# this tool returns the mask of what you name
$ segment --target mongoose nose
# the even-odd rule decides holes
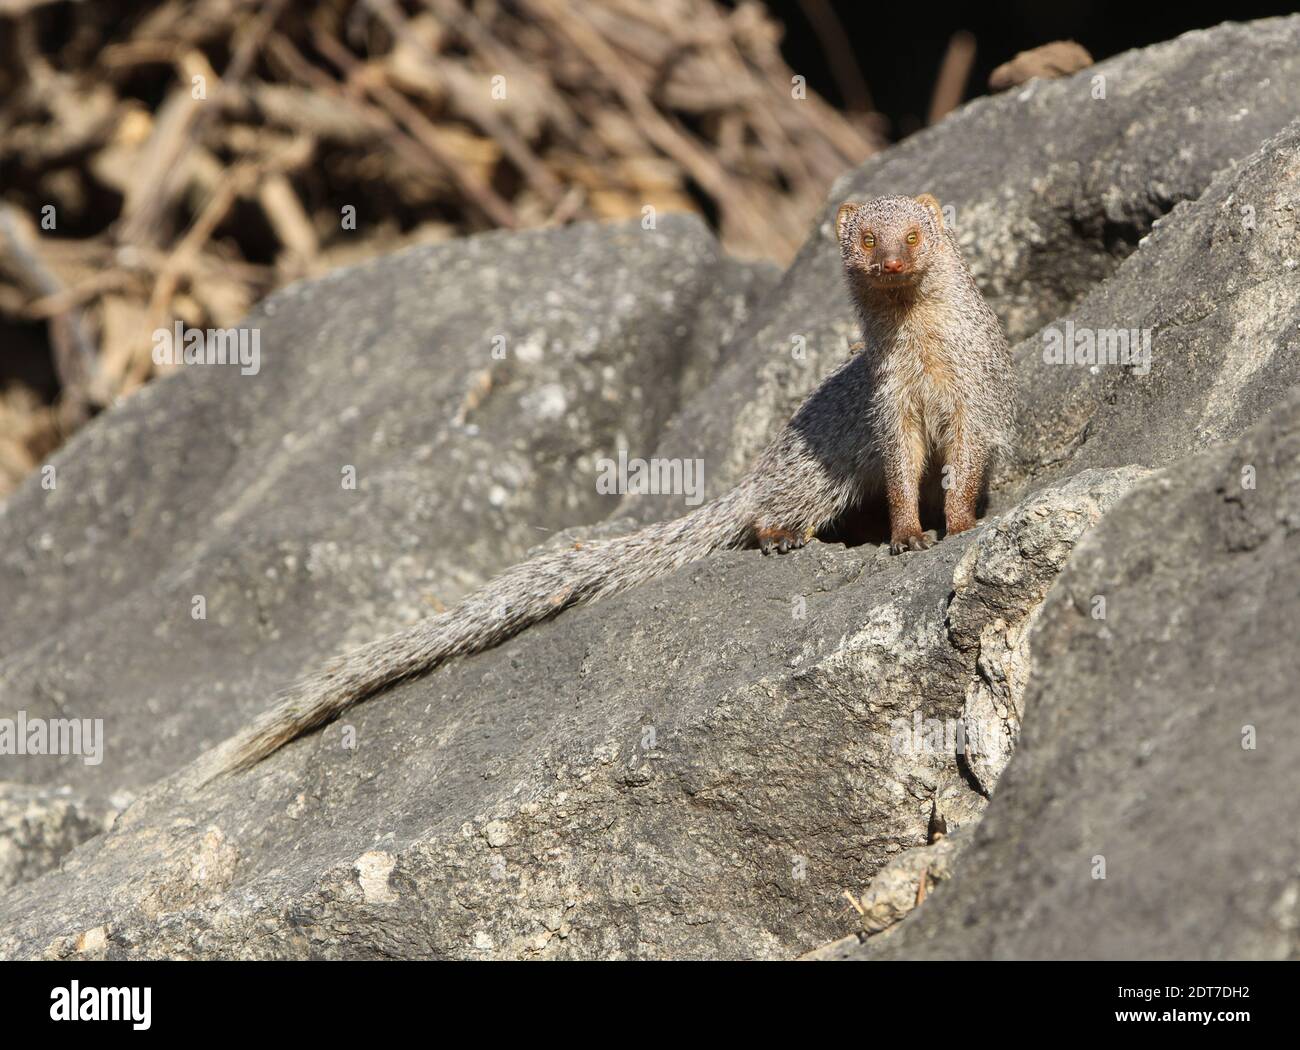
[[[907,266],[904,260],[897,258],[891,258],[885,260],[881,268],[885,274],[901,274],[906,270]]]

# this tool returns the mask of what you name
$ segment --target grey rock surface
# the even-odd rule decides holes
[[[65,855],[78,845],[107,831],[117,815],[130,801],[128,796],[107,799],[77,796],[67,787],[51,789],[20,784],[0,783],[0,890],[28,880],[56,867]]]
[[[1300,602],[1300,393],[1235,442],[1155,474],[1142,482],[1082,541],[1044,606],[1033,642],[1035,668],[1025,701],[1030,714],[1016,753],[953,878],[877,947],[874,940],[846,954],[882,958],[1143,958],[1294,959],[1300,956],[1300,830],[1289,816],[1300,793],[1300,728],[1295,717],[1296,625]],[[1105,598],[1105,618],[1095,617],[1095,595]]]
[[[901,852],[884,865],[858,897],[846,890],[861,918],[861,932],[841,938],[801,956],[805,961],[843,959],[868,936],[882,941],[894,927],[924,903],[936,886],[952,877],[957,868],[957,860],[971,835],[971,825],[953,834],[946,834],[925,845]]]
[[[774,281],[774,268],[728,261],[698,220],[669,216],[649,235],[632,225],[482,237],[415,250],[283,290],[261,305],[246,323],[260,332],[260,372],[247,376],[226,365],[183,369],[77,435],[55,459],[53,491],[34,475],[0,510],[0,716],[104,718],[112,761],[99,765],[34,759],[0,770],[0,777],[104,793],[148,784],[237,729],[287,680],[337,653],[447,605],[562,527],[597,521],[612,502],[595,490],[596,459],[626,448],[647,456],[682,393],[707,379],[732,328]],[[194,619],[195,597],[204,599],[206,619]]]
[[[1295,441],[1300,163],[1300,17],[1201,32],[969,106],[841,180],[822,220],[843,197],[928,189],[953,206],[964,250],[1018,345],[1024,435],[978,530],[894,559],[878,547],[818,543],[780,559],[735,551],[530,630],[509,643],[388,691],[245,773],[184,796],[161,780],[255,713],[295,673],[454,599],[536,545],[682,513],[682,500],[598,495],[595,458],[618,452],[702,458],[709,490],[723,488],[856,336],[824,220],[787,274],[727,260],[695,221],[490,236],[404,254],[283,291],[259,308],[260,374],[191,367],[93,422],[56,458],[57,488],[28,483],[0,511],[0,716],[104,718],[105,762],[0,755],[0,957],[641,958],[798,957],[863,925],[843,894],[873,886],[889,925],[865,943],[841,940],[823,955],[1295,954],[1297,845],[1292,831],[1258,842],[1300,753],[1277,705],[1297,659],[1277,634],[1294,624]],[[1069,323],[1086,330],[1153,328],[1151,370],[1046,363],[1042,329]],[[1169,895],[1124,880],[1217,835]],[[944,879],[907,919],[907,885],[927,863],[943,852]],[[1259,746],[1234,764],[1224,757],[1253,718]],[[1249,454],[1259,482],[1247,497],[1228,487]],[[926,845],[936,813],[965,852]],[[1102,890],[1087,872],[1093,854],[1109,859]],[[1036,864],[1051,877],[1027,897],[1023,880]],[[1095,595],[1107,597],[1107,621],[1090,619]],[[1107,99],[1090,98],[1095,74],[1107,75]]]
[[[1086,466],[1102,467],[1135,461],[1164,466],[1238,434],[1277,405],[1300,379],[1300,166],[1300,123],[1293,123],[1221,173],[1198,200],[1179,204],[1144,240],[1111,279],[1096,287],[1068,317],[1052,323],[1014,349],[1024,411],[1018,461],[1010,466],[1004,496]],[[1150,331],[1150,372],[1134,367],[1051,364],[1044,360],[1056,338],[1065,336],[1068,323],[1079,332]]]
[[[933,743],[913,726],[953,726],[979,667],[982,640],[1022,620],[1042,601],[1042,582],[1059,572],[1075,542],[1143,472],[1087,472],[921,557],[892,558],[883,548],[818,546],[780,560],[737,551],[526,632],[513,642],[401,686],[245,774],[185,798],[148,797],[126,811],[112,831],[70,854],[59,871],[14,888],[4,900],[0,955],[68,957],[89,931],[105,927],[105,956],[326,957],[784,957],[813,947],[847,927],[843,889],[860,887],[872,872],[907,847],[924,844],[935,808],[956,831],[984,807],[942,731]]]

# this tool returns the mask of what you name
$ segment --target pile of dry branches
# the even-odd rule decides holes
[[[44,354],[53,367],[52,393],[37,398],[0,367],[0,493],[45,456],[69,429],[154,375],[150,332],[179,320],[196,327],[228,327],[278,284],[410,243],[499,227],[516,228],[680,210],[702,212],[734,254],[788,259],[835,176],[876,150],[881,141],[869,117],[849,119],[806,90],[779,53],[780,30],[754,2],[730,9],[715,0],[340,0],[295,4],[277,0],[173,0],[73,4],[36,0],[0,0],[0,342],[10,354]]]

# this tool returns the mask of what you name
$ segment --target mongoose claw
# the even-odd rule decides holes
[[[808,536],[785,529],[760,529],[757,533],[760,551],[765,556],[775,551],[781,555],[805,546]]]
[[[929,550],[937,541],[937,536],[932,532],[923,532],[890,542],[890,553],[896,555],[908,551]]]

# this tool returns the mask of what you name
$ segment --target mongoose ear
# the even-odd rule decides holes
[[[936,197],[928,193],[924,193],[915,198],[917,202],[925,207],[931,212],[934,217],[939,229],[943,229],[945,225],[941,206]]]
[[[838,239],[843,240],[845,236],[846,223],[856,212],[861,205],[853,202],[846,202],[841,204],[838,210],[836,218],[836,230]]]

